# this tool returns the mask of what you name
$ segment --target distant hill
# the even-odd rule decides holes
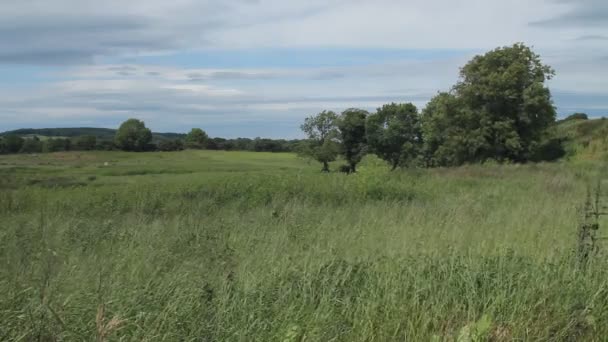
[[[84,127],[79,127],[75,128],[55,128],[29,129],[21,129],[0,133],[0,135],[7,135],[12,134],[22,136],[34,136],[32,135],[47,137],[73,137],[85,135],[91,135],[101,140],[113,140],[116,132],[116,129]],[[153,141],[171,140],[179,138],[183,138],[187,135],[179,133],[155,133],[153,135]]]

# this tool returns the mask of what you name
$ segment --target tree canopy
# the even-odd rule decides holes
[[[553,77],[554,71],[548,66],[542,63],[540,57],[524,44],[519,43],[512,46],[499,48],[474,58],[461,69],[460,80],[450,93],[441,93],[430,101],[423,113],[425,149],[432,164],[447,165],[458,165],[463,163],[487,160],[510,161],[521,162],[529,160],[540,143],[547,127],[555,122],[556,114],[549,89],[545,86],[545,82]]]
[[[368,116],[366,130],[368,143],[371,151],[375,153],[379,157],[391,164],[393,170],[399,166],[406,166],[414,164],[419,155],[422,140],[421,131],[417,107],[411,103],[403,104],[390,103],[380,108],[375,113]]]
[[[128,119],[127,121],[123,122],[116,133],[115,140],[115,144],[121,149],[125,151],[145,151],[152,139],[152,132],[145,126],[144,122],[136,119]]]
[[[302,131],[307,135],[308,139],[307,143],[301,148],[300,153],[314,159],[323,164],[322,172],[329,172],[329,162],[333,161],[337,158],[339,151],[339,146],[335,140],[338,134],[336,123],[338,119],[337,114],[331,111],[324,111],[313,116],[307,117],[301,127]]]
[[[337,121],[338,128],[344,156],[349,166],[351,172],[356,172],[356,166],[362,159],[366,151],[366,119],[369,113],[367,111],[360,109],[352,108],[346,110],[342,113]]]
[[[204,148],[209,138],[206,132],[199,128],[193,128],[187,135],[185,139],[187,147],[192,148],[197,148],[199,149]]]

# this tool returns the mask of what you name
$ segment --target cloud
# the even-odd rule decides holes
[[[608,27],[608,3],[603,0],[554,0],[556,4],[564,5],[567,9],[562,13],[554,17],[542,20],[534,21],[530,24],[537,26],[558,27],[573,27],[604,28]]]
[[[5,126],[0,130],[36,125],[40,122],[55,126],[62,122],[69,122],[69,126],[82,125],[95,118],[101,123],[108,123],[110,127],[118,125],[124,119],[133,116],[143,119],[154,129],[165,131],[186,131],[194,125],[207,127],[211,135],[226,135],[226,128],[235,125],[259,125],[266,123],[266,130],[241,134],[251,137],[257,136],[292,137],[299,136],[298,125],[303,117],[325,109],[341,110],[353,106],[372,110],[385,103],[411,101],[420,106],[437,90],[438,82],[446,82],[440,86],[449,86],[450,78],[439,75],[444,69],[441,64],[451,65],[455,74],[460,59],[449,58],[437,64],[419,61],[380,65],[348,67],[312,68],[222,69],[198,69],[141,65],[125,65],[81,66],[65,71],[67,80],[56,81],[29,91],[21,89],[6,89],[0,93],[0,120]],[[277,123],[290,127],[291,131],[274,131],[272,127]],[[333,75],[321,81],[317,80],[320,75]],[[191,82],[194,76],[198,82]]]
[[[436,91],[448,89],[458,78],[458,69],[475,53],[521,41],[532,46],[558,73],[550,85],[555,91],[557,104],[563,108],[584,108],[586,103],[595,110],[602,110],[608,87],[607,3],[603,0],[451,0],[293,0],[104,0],[4,0],[0,12],[0,67],[11,68],[11,76],[0,81],[0,130],[35,125],[47,126],[97,124],[113,127],[129,116],[139,116],[155,129],[184,131],[193,125],[209,127],[212,134],[232,136],[231,129],[242,133],[250,128],[246,135],[294,136],[302,117],[323,109],[339,110],[353,106],[373,109],[386,102],[414,101],[420,108]],[[50,76],[35,76],[32,68],[40,68]],[[15,85],[20,70],[21,80],[36,80]]]
[[[575,38],[574,40],[579,41],[608,41],[608,36],[602,35],[586,35]]]
[[[66,64],[93,63],[102,57],[165,53],[187,50],[314,47],[325,46],[337,47],[446,48],[488,48],[528,38],[542,40],[527,29],[525,23],[536,19],[535,11],[546,11],[545,1],[530,2],[525,0],[495,1],[459,0],[455,1],[421,0],[404,1],[390,0],[365,1],[329,0],[288,1],[276,0],[133,0],[129,1],[115,0],[96,1],[90,0],[30,0],[24,1],[6,0],[0,13],[0,62],[10,63]]]

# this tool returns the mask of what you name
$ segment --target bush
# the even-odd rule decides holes
[[[0,142],[0,153],[18,153],[21,149],[24,143],[24,139],[19,136],[15,135],[8,135],[4,137],[3,137],[1,141]]]
[[[38,153],[42,152],[42,150],[43,146],[41,141],[36,137],[29,139],[25,139],[23,144],[19,152],[22,153]]]
[[[90,150],[94,150],[96,147],[97,143],[97,139],[95,136],[89,135],[83,135],[85,136],[80,136],[74,139],[73,147],[74,148],[72,149],[85,151]]]
[[[588,120],[588,115],[585,113],[575,113],[571,115],[562,120],[562,122],[574,120]]]
[[[173,151],[180,151],[184,149],[184,145],[182,141],[180,140],[164,140],[159,142],[157,146],[159,151],[166,151],[164,152]]]
[[[52,152],[69,151],[71,148],[71,141],[68,139],[57,138],[55,139],[51,138],[47,140],[46,140],[43,145],[43,151],[46,152]]]
[[[109,151],[116,150],[116,148],[115,144],[111,141],[101,141],[96,144],[95,149],[98,150]]]
[[[566,152],[563,145],[563,140],[560,138],[553,138],[542,142],[539,146],[534,152],[530,159],[534,162],[549,161],[555,161],[565,156]]]

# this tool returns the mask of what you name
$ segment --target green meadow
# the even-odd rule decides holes
[[[188,151],[167,153],[81,152],[0,156],[0,341],[372,341],[604,341],[608,333],[608,241],[582,266],[576,261],[577,233],[588,192],[605,176],[599,162],[582,160],[522,165],[485,164],[452,168],[393,170],[375,157],[367,156],[354,175],[319,172],[320,165],[287,153]],[[607,224],[600,218],[600,230],[606,237]]]

